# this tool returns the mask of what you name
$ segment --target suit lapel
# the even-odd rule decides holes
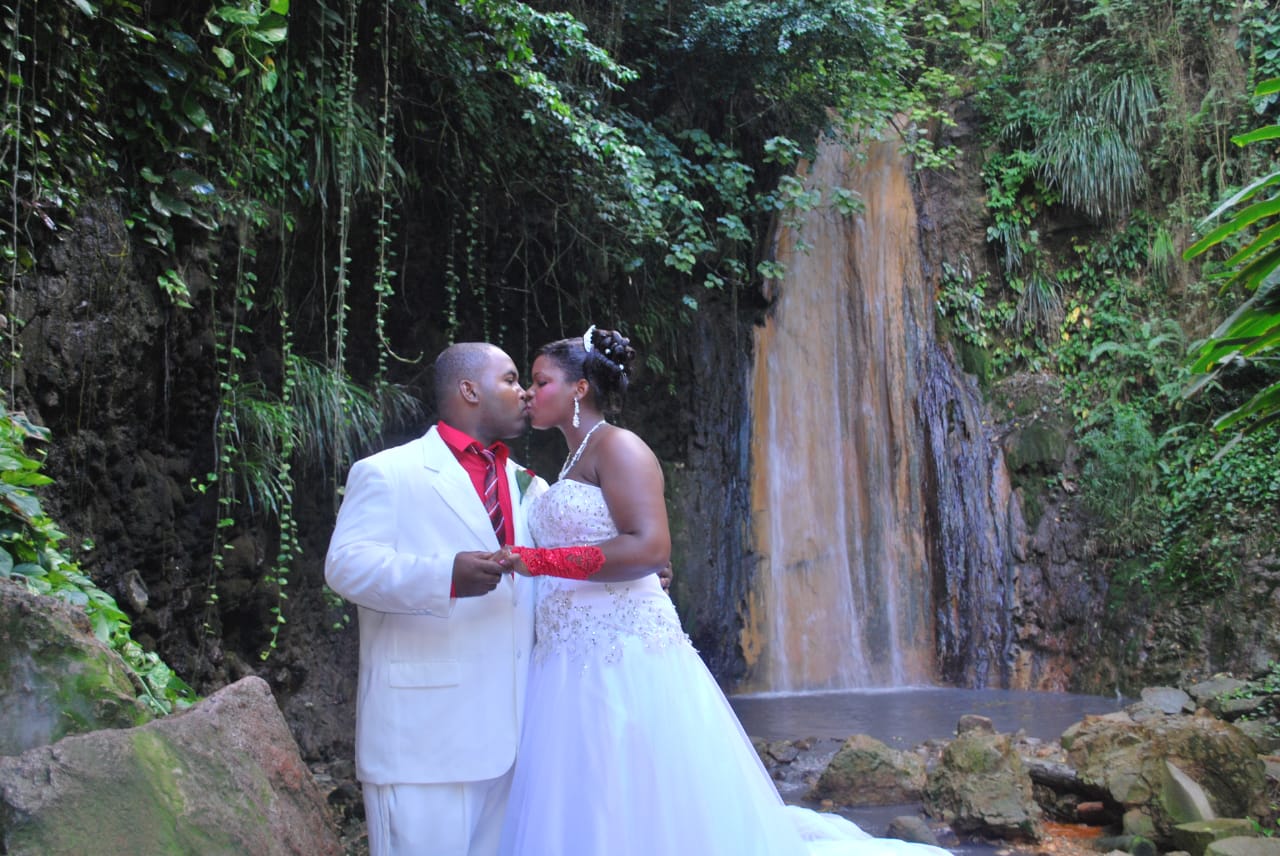
[[[498,550],[498,543],[488,516],[469,476],[433,426],[424,438],[423,447],[423,466],[437,475],[431,483],[443,501],[459,518],[462,523],[490,550]]]

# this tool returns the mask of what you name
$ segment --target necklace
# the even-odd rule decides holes
[[[559,474],[558,479],[564,479],[566,473],[570,471],[576,464],[586,448],[589,439],[596,430],[602,425],[606,424],[606,420],[600,419],[585,435],[574,453],[567,458]]]

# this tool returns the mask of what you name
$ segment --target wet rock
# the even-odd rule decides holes
[[[1234,721],[1235,726],[1251,739],[1261,754],[1270,755],[1280,749],[1280,737],[1277,736],[1274,724],[1265,720],[1247,719]]]
[[[1220,819],[1197,821],[1178,825],[1173,829],[1172,838],[1174,846],[1194,856],[1202,856],[1210,844],[1219,840],[1241,836],[1254,837],[1257,831],[1252,821],[1245,819],[1224,818]]]
[[[1235,721],[1241,718],[1257,714],[1269,701],[1268,697],[1260,695],[1240,695],[1229,694],[1211,699],[1206,702],[1207,708],[1216,715],[1229,721]]]
[[[136,728],[100,731],[68,738],[0,761],[0,852],[13,856],[62,853],[249,853],[276,856],[339,856],[341,849],[324,796],[303,761],[266,683],[259,678],[248,678],[223,689],[186,711]]]
[[[1247,687],[1247,682],[1235,678],[1228,675],[1216,675],[1208,680],[1200,682],[1188,688],[1187,691],[1197,704],[1208,707],[1211,700],[1237,692]]]
[[[1166,687],[1151,687],[1141,690],[1141,703],[1145,706],[1155,709],[1167,714],[1190,713],[1195,707],[1189,694],[1178,688]]]
[[[1233,837],[1212,842],[1206,847],[1205,856],[1280,856],[1280,841],[1273,838],[1245,837]]]
[[[937,838],[925,820],[917,816],[898,816],[889,822],[886,832],[887,837],[909,842],[938,846]]]
[[[993,721],[988,717],[975,714],[965,714],[959,719],[956,730],[957,735],[963,735],[972,732],[988,734],[995,734],[996,730]]]
[[[924,805],[929,814],[940,817],[961,835],[980,835],[1018,841],[1038,841],[1043,837],[1040,808],[1033,798],[1032,782],[1008,735],[988,735],[971,732],[955,739],[944,750],[937,766],[929,773],[923,795]]]
[[[1150,839],[1155,837],[1155,825],[1149,814],[1141,809],[1131,809],[1123,814],[1122,827],[1124,834],[1135,835]]]
[[[135,568],[125,573],[122,583],[125,598],[135,614],[144,613],[149,603],[150,595],[147,586],[141,575]]]
[[[49,596],[31,594],[23,584],[0,578],[0,755],[13,755],[54,742],[68,735],[108,728],[127,728],[147,722],[152,716],[138,700],[126,666],[117,654],[95,638],[84,611]]]
[[[1174,818],[1183,822],[1205,821],[1214,819],[1216,815],[1203,788],[1168,759],[1165,764],[1168,777],[1165,781],[1162,797],[1164,804]]]
[[[923,760],[914,754],[893,750],[881,742],[865,735],[855,735],[847,739],[820,776],[808,798],[816,800],[830,800],[833,804],[847,806],[891,805],[918,801],[925,781],[925,766]]]
[[[1152,817],[1157,845],[1168,846],[1174,825],[1202,818],[1206,813],[1243,818],[1263,811],[1264,780],[1262,763],[1257,759],[1252,741],[1232,725],[1209,717],[1164,716],[1137,723],[1125,714],[1102,717],[1088,717],[1068,730],[1061,739],[1069,762],[1086,782],[1106,788],[1108,799],[1125,810],[1140,808]]]
[[[1106,837],[1097,839],[1094,843],[1095,849],[1111,853],[1125,853],[1131,856],[1157,856],[1157,849],[1152,841],[1141,836],[1125,834],[1127,835]]]

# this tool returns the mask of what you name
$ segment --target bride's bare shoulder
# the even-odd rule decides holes
[[[611,430],[606,433],[600,446],[597,469],[613,469],[634,473],[638,471],[652,468],[660,471],[661,467],[655,454],[645,441],[635,432],[619,426],[610,426]]]

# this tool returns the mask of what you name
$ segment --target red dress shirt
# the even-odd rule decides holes
[[[438,421],[437,428],[441,437],[470,477],[477,495],[483,503],[485,474],[487,463],[481,452],[482,446],[474,438],[442,421]],[[499,440],[488,448],[494,453],[498,469],[498,494],[503,516],[503,533],[501,539],[502,546],[511,544],[514,540],[512,503],[509,484],[505,467],[509,452],[508,447]]]

